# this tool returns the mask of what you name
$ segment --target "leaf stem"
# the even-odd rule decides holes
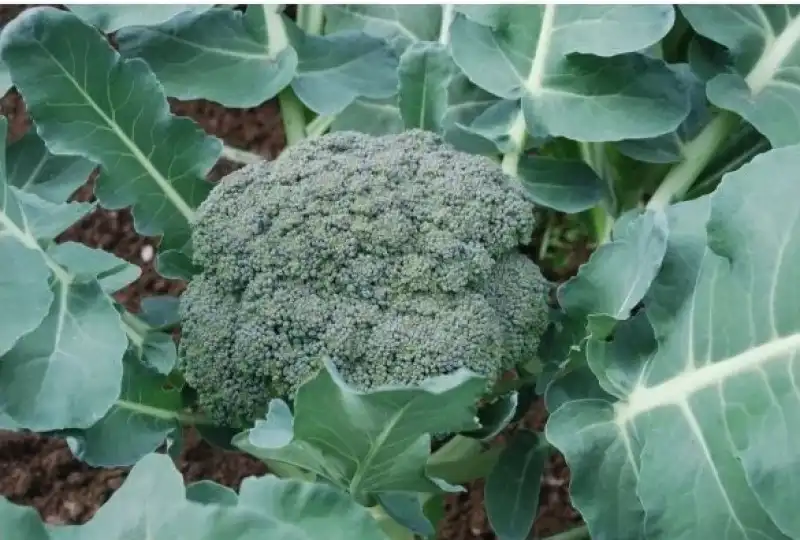
[[[162,420],[173,420],[185,425],[215,425],[209,419],[202,415],[197,415],[170,410],[163,409],[156,407],[121,399],[118,399],[115,403],[117,407],[139,414]]]
[[[450,40],[450,28],[455,16],[455,5],[451,4],[442,4],[441,24],[439,36],[439,43],[443,45],[448,45]]]
[[[304,106],[289,86],[278,93],[278,97],[284,129],[286,142],[286,146],[291,146],[305,139],[306,135],[306,130]]]
[[[590,539],[589,529],[587,525],[583,525],[554,535],[548,536],[542,540],[577,540]]]
[[[675,200],[681,199],[691,187],[735,126],[738,120],[735,115],[727,111],[721,111],[684,149],[683,153],[684,157],[683,161],[673,167],[664,179],[649,201],[647,207],[651,209],[663,209]]]
[[[324,22],[324,6],[320,4],[297,4],[297,23],[300,28],[308,34],[314,35],[318,35],[322,33]]]
[[[516,178],[518,173],[519,160],[521,159],[524,149],[527,136],[524,116],[522,110],[518,111],[509,133],[509,138],[513,149],[504,155],[501,162],[502,170],[508,175]]]
[[[226,145],[224,145],[222,151],[221,158],[225,159],[232,162],[241,164],[248,165],[260,162],[267,159],[258,154]]]
[[[307,138],[315,138],[325,133],[330,127],[336,119],[337,115],[326,115],[322,116],[319,116],[307,124],[306,133]]]
[[[134,315],[126,310],[123,310],[121,317],[122,324],[125,331],[129,338],[137,348],[141,348],[143,346],[146,336],[149,331],[149,326]]]

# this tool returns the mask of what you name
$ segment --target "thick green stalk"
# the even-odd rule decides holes
[[[278,94],[278,99],[285,131],[286,146],[291,146],[301,141],[306,138],[305,108],[289,86]]]
[[[286,141],[286,145],[290,146],[304,139],[306,135],[305,128],[305,107],[296,96],[289,85],[278,94],[278,100],[281,111]],[[290,46],[289,39],[283,19],[283,15],[276,10],[276,6],[270,5],[262,5],[267,33],[267,49],[269,57],[276,58],[284,50]]]
[[[685,147],[683,153],[685,159],[670,170],[648,203],[648,209],[664,209],[671,203],[682,198],[694,183],[724,142],[737,123],[738,118],[730,112],[722,111]]]
[[[257,154],[225,145],[222,150],[221,156],[220,157],[229,161],[246,165],[257,163],[266,159],[266,158]]]
[[[336,119],[336,115],[328,115],[324,116],[319,116],[310,122],[308,124],[306,128],[306,138],[315,138],[325,133],[331,126]]]
[[[501,165],[504,172],[510,176],[516,177],[518,173],[518,165],[524,151],[526,138],[527,138],[525,120],[521,109],[517,114],[510,130],[509,137],[513,150],[503,155]]]
[[[324,5],[316,4],[297,4],[297,24],[302,30],[308,34],[314,35],[318,35],[322,33],[324,22]]]
[[[122,399],[118,399],[115,404],[119,408],[127,410],[131,412],[162,420],[173,420],[178,422],[183,425],[214,425],[206,416],[190,414],[178,411],[174,411],[146,405]]]

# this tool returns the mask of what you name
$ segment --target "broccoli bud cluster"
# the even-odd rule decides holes
[[[260,417],[272,397],[291,397],[298,387],[321,367],[323,358],[331,358],[347,382],[362,389],[391,384],[412,384],[465,367],[492,380],[519,363],[532,359],[547,322],[547,283],[536,265],[517,250],[530,241],[534,225],[533,205],[491,159],[455,151],[434,134],[415,130],[396,135],[376,137],[357,133],[335,133],[300,143],[285,150],[277,160],[247,166],[222,179],[199,209],[193,232],[194,262],[201,269],[182,296],[181,365],[188,383],[197,391],[199,403],[217,422],[233,422]]]

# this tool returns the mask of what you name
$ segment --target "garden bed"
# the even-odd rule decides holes
[[[92,469],[74,458],[64,441],[40,436],[0,432],[0,494],[14,502],[35,507],[49,523],[75,524],[87,521],[121,484],[126,474],[126,469]],[[130,310],[138,310],[140,297],[155,294],[180,294],[183,286],[181,282],[169,281],[158,276],[147,259],[151,240],[135,234],[129,211],[107,211],[99,209],[64,233],[59,240],[73,240],[104,249],[143,268],[142,277],[117,296]],[[254,109],[232,110],[205,101],[187,102],[172,101],[174,113],[192,117],[208,132],[221,138],[227,145],[252,151],[270,159],[278,154],[283,144],[283,134],[277,106],[272,101]],[[187,481],[209,479],[236,488],[245,476],[264,474],[265,467],[254,458],[213,448],[191,432],[187,432],[178,466]],[[530,512],[538,512],[536,532],[543,535],[556,533],[571,527],[579,519],[567,500],[568,471],[559,455],[550,460],[543,482],[539,510],[532,508]],[[482,484],[475,484],[464,495],[451,497],[439,538],[457,540],[496,538],[489,530],[482,506]],[[3,113],[9,120],[11,141],[18,138],[29,128],[24,107],[17,95],[10,93],[0,103]],[[532,426],[541,426],[544,420],[542,403],[536,403],[523,422]],[[238,166],[221,160],[211,174],[215,180]],[[22,10],[20,6],[11,6],[0,11],[3,24]],[[75,200],[87,200],[91,195],[91,189],[80,189],[75,196]]]

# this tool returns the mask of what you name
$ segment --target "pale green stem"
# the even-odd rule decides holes
[[[142,347],[149,329],[148,325],[139,319],[134,315],[127,311],[123,311],[121,315],[121,319],[124,330],[131,341],[136,346],[140,348]]]
[[[169,410],[121,399],[118,399],[115,404],[118,407],[131,412],[151,417],[157,419],[170,421],[174,420],[184,425],[214,425],[207,418],[201,415],[194,415],[176,411]]]
[[[289,86],[278,94],[278,98],[283,122],[286,141],[286,146],[291,146],[303,140],[306,136],[306,130],[304,106],[293,92]]]
[[[505,154],[502,159],[501,165],[504,172],[510,176],[516,177],[518,173],[519,160],[520,160],[524,151],[525,143],[527,137],[525,121],[522,111],[519,110],[510,130],[509,137],[513,150]]]
[[[451,4],[444,4],[442,7],[441,24],[439,36],[439,43],[446,46],[450,40],[450,28],[454,19],[455,13],[455,5]]]
[[[292,91],[289,85],[278,94],[278,101],[280,106],[287,146],[295,144],[305,138],[305,111],[304,106]],[[290,46],[289,39],[283,19],[283,15],[275,10],[275,6],[269,5],[262,5],[267,31],[267,51],[270,58],[275,58],[284,50]]]
[[[248,165],[264,161],[266,158],[258,154],[251,152],[224,145],[222,150],[221,157],[222,158],[232,162]]]
[[[614,188],[611,182],[611,178],[605,163],[604,148],[602,143],[588,143],[584,142],[579,145],[582,158],[585,163],[606,183],[609,197],[614,197]],[[611,206],[611,201],[605,199],[600,205],[591,209],[590,213],[596,238],[597,244],[604,244],[610,240],[611,233],[615,219]]]
[[[310,122],[309,123],[306,128],[306,134],[307,138],[315,138],[325,133],[330,127],[336,119],[336,115],[327,115],[323,116],[319,116]]]
[[[588,526],[584,525],[579,527],[571,529],[567,531],[550,536],[549,536],[542,540],[579,540],[590,539],[590,535]]]
[[[322,33],[324,21],[324,6],[319,4],[297,4],[297,22],[299,27],[308,34],[314,35],[318,35]]]
[[[672,201],[681,199],[691,187],[697,178],[713,157],[737,123],[737,117],[726,111],[722,111],[683,149],[684,160],[670,170],[646,206],[650,209],[665,209]]]

